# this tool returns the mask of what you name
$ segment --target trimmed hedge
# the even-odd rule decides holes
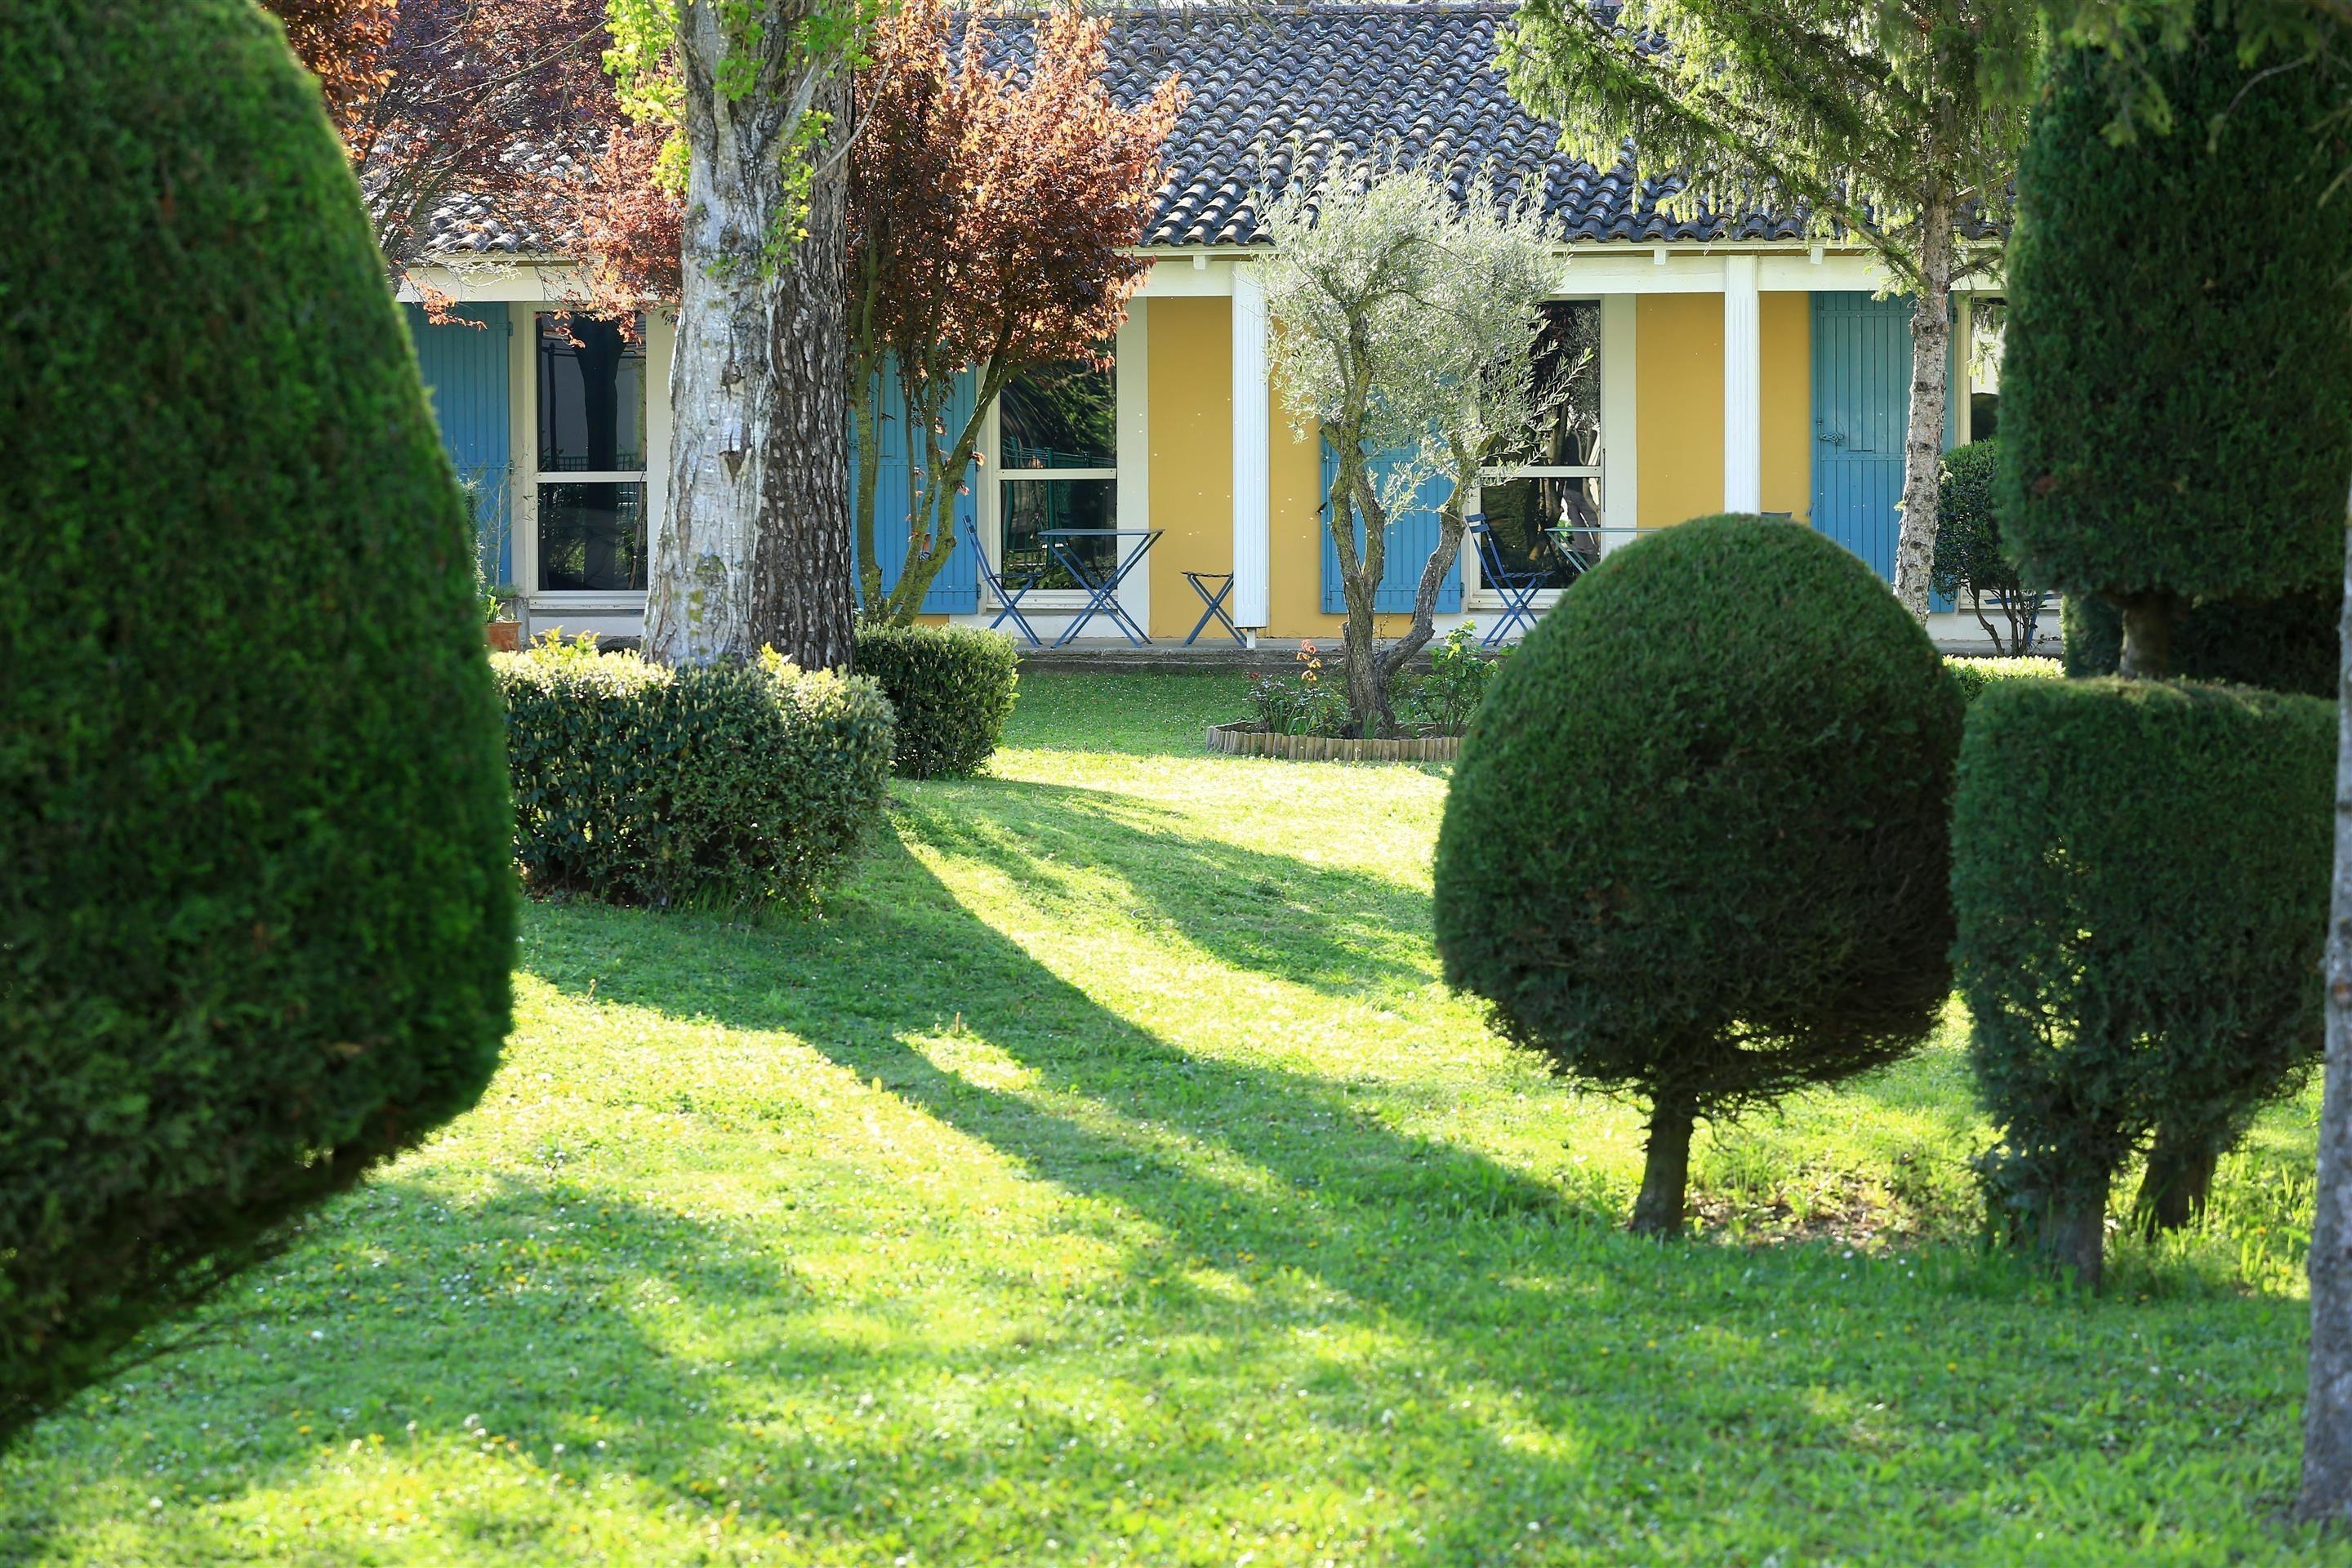
[[[108,1369],[131,1336],[282,1243],[289,1218],[475,1101],[507,1034],[516,903],[499,729],[473,591],[473,538],[346,160],[280,34],[247,0],[47,0],[0,10],[0,416],[11,459],[0,584],[0,1440]]]
[[[2011,680],[2055,679],[2067,673],[2059,660],[2046,658],[1973,658],[1951,657],[1945,661],[1965,701],[1972,705],[1995,684]]]
[[[507,708],[516,854],[532,890],[577,892],[614,902],[656,905],[772,898],[803,904],[839,878],[883,813],[893,731],[891,710],[874,681],[829,672],[803,672],[770,656],[760,666],[659,667],[631,653],[595,653],[591,637],[569,644],[546,637],[526,651],[492,659]]]
[[[971,774],[983,767],[996,748],[1015,700],[1016,658],[1011,638],[1001,633],[965,628],[924,626],[895,626],[861,624],[856,631],[855,668],[879,681],[897,715],[896,772],[915,778]]]
[[[2210,23],[2181,54],[2150,51],[2146,67],[2173,105],[2179,129],[2162,142],[2115,146],[2104,134],[2114,115],[2105,52],[2068,48],[2053,56],[2018,177],[2018,221],[2007,255],[2009,321],[2002,372],[2000,510],[2009,542],[2029,577],[2072,595],[2259,599],[2341,577],[2347,473],[2352,473],[2352,354],[2315,349],[2312,323],[2352,320],[2352,202],[2323,198],[2342,164],[2333,138],[2313,132],[2335,108],[2326,71],[2243,67],[2236,57],[2237,30]]]
[[[1435,857],[1435,932],[1448,982],[1487,999],[1499,1028],[1578,1079],[1653,1101],[1650,1164],[1636,1228],[1678,1229],[1690,1121],[1889,1062],[1911,1049],[1935,1024],[1948,991],[1948,802],[1963,701],[1926,634],[1855,556],[1801,523],[1726,515],[1684,522],[1607,555],[1531,632],[1472,718],[1448,798]]]
[[[1971,1053],[1981,1093],[2004,1141],[1983,1166],[1996,1220],[2096,1283],[2109,1184],[2162,1121],[2181,1132],[2222,1128],[2251,1105],[2290,1088],[2318,1049],[2322,1017],[2318,963],[2328,915],[2336,717],[2331,704],[2311,699],[2220,687],[2100,679],[2002,682],[1975,704],[1961,754],[1953,824],[1957,975],[1976,1023]]]
[[[2172,672],[2179,677],[2333,699],[2338,681],[2338,620],[2344,605],[2340,585],[2334,584],[2263,603],[2210,602],[2189,610],[2174,627],[2170,649]],[[2093,595],[2076,595],[2066,600],[2063,619],[2065,674],[2078,679],[2116,673],[2120,659],[2122,618],[2114,606]]]

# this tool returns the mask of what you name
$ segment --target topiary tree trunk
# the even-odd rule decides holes
[[[1696,1107],[1687,1098],[1662,1095],[1653,1108],[1645,1147],[1643,1175],[1628,1227],[1633,1233],[1660,1237],[1678,1237],[1684,1228],[1690,1149],[1695,1131]]]

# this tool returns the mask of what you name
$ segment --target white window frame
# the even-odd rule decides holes
[[[1598,352],[1601,374],[1601,437],[1591,463],[1583,465],[1531,465],[1482,468],[1469,511],[1484,513],[1484,486],[1526,479],[1578,478],[1597,481],[1602,501],[1595,510],[1601,519],[1600,534],[1604,553],[1611,544],[1606,503],[1612,487],[1605,474],[1612,418],[1609,396],[1614,356],[1609,351],[1609,310],[1606,299],[1596,295],[1554,296],[1548,303],[1591,304],[1601,313],[1601,346]],[[1475,542],[1465,536],[1461,552],[1465,610],[1499,610],[1504,606],[1501,594],[1483,584],[1482,564]],[[1534,607],[1548,609],[1564,590],[1542,589],[1529,601]]]
[[[667,395],[668,365],[675,330],[657,310],[645,313],[643,470],[541,471],[539,448],[539,334],[541,317],[562,313],[562,308],[539,300],[526,302],[526,330],[515,332],[509,380],[518,387],[510,447],[518,455],[512,511],[517,520],[516,554],[526,605],[537,611],[642,613],[648,595],[646,590],[541,589],[541,488],[549,483],[635,483],[641,486],[648,552],[656,535],[663,506],[670,420]]]

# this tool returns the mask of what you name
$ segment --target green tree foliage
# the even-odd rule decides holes
[[[0,422],[10,440],[6,548],[0,562],[0,1437],[99,1374],[132,1335],[278,1244],[288,1220],[475,1100],[507,1033],[515,898],[500,733],[473,591],[471,532],[344,156],[277,27],[245,0],[53,0],[0,10]]]
[[[2030,653],[2037,632],[2045,595],[2029,588],[2004,550],[1993,500],[2000,450],[1996,440],[1988,439],[1952,449],[1942,456],[1939,487],[1939,518],[1931,582],[1937,594],[1956,598],[1969,595],[1972,613],[1998,655],[2015,657]],[[2000,613],[2004,625],[1997,628],[1988,612]]]
[[[2030,0],[1634,0],[1608,10],[1576,0],[1527,0],[1501,52],[1515,91],[1531,109],[1561,123],[1568,151],[1603,169],[1616,165],[1630,140],[1639,175],[1685,180],[1685,203],[1801,210],[1820,234],[1866,240],[1916,304],[1912,329],[1913,383],[1895,588],[1901,602],[1925,619],[1937,510],[1937,468],[1948,393],[1950,287],[1999,255],[1998,231],[2026,121],[2021,106],[2036,51]]]
[[[1465,738],[1435,851],[1435,931],[1448,982],[1487,999],[1500,1028],[1573,1077],[1651,1101],[1649,1163],[1633,1228],[1679,1230],[1692,1121],[1895,1060],[1931,1029],[1948,990],[1946,816],[1963,703],[1928,638],[1858,559],[1804,525],[1728,515],[1687,522],[1612,552],[1578,583],[1497,675]]]
[[[1996,1217],[2095,1287],[2111,1179],[2164,1121],[2213,1137],[2253,1103],[2288,1089],[2316,1051],[2322,1014],[2317,966],[2327,911],[2336,718],[2330,705],[2310,699],[2215,687],[2102,679],[2000,682],[1975,703],[1962,751],[1952,826],[1957,975],[1975,1022],[1971,1053],[1981,1093],[2004,1141],[1985,1163]]]
[[[1014,703],[1018,664],[1011,638],[1003,634],[962,627],[880,626],[868,623],[859,626],[856,643],[857,668],[879,682],[896,714],[895,771],[908,777],[957,776],[977,773],[994,752]]]
[[[2263,600],[2332,581],[2342,562],[2347,478],[2352,475],[2352,353],[2319,350],[2315,325],[2352,320],[2352,202],[2325,199],[2337,164],[2312,131],[2330,108],[2326,79],[2314,69],[2249,70],[2228,35],[2215,30],[2150,63],[2184,129],[2164,140],[2114,144],[2104,55],[2077,48],[2056,57],[2020,174],[2019,230],[2011,244],[1999,506],[2009,545],[2029,577],[2070,595],[2103,595],[2124,616],[2123,673],[2164,675],[2173,623],[2198,598]]]

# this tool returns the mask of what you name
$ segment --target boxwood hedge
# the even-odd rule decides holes
[[[860,625],[856,633],[855,668],[879,682],[897,716],[895,769],[902,775],[919,778],[970,774],[978,772],[992,755],[1014,702],[1017,679],[1016,659],[1011,638],[1002,633],[946,626]]]
[[[1540,623],[1500,671],[1468,729],[1447,801],[1435,856],[1435,933],[1448,982],[1487,999],[1499,1027],[1573,1076],[1652,1102],[1649,1165],[1633,1220],[1637,1230],[1679,1229],[1692,1120],[1883,1064],[1913,1048],[1936,1022],[1949,987],[1947,807],[1964,704],[1926,634],[1856,557],[1803,524],[1727,515],[1685,522],[1609,554]]]
[[[278,30],[248,0],[47,0],[0,9],[0,422],[10,448],[0,580],[0,1438],[105,1369],[130,1335],[279,1243],[288,1218],[475,1100],[507,1032],[515,899],[499,728],[473,590],[471,534],[346,159]]]

